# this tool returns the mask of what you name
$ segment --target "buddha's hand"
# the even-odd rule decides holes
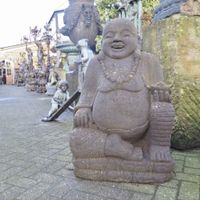
[[[163,83],[160,83],[156,85],[151,87],[151,92],[153,96],[153,101],[158,102],[170,102],[170,88],[168,87]]]
[[[93,119],[92,121],[92,116],[91,109],[89,108],[80,108],[80,110],[79,108],[75,114],[74,119],[74,127],[80,127],[89,128],[91,126]]]

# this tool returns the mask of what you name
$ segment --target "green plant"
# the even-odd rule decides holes
[[[108,20],[108,19],[116,17],[118,13],[117,14],[117,10],[114,5],[114,4],[118,2],[118,0],[96,0],[96,4],[99,12],[100,14],[100,18],[103,24],[104,23]]]
[[[151,12],[152,13],[155,7],[158,5],[159,1],[160,0],[144,0],[142,1],[143,7],[143,12],[149,12],[147,13]]]

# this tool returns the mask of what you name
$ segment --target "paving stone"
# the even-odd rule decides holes
[[[190,168],[185,167],[184,169],[184,173],[196,175],[200,176],[200,169]]]
[[[33,163],[29,161],[30,162],[27,162],[23,160],[18,159],[14,159],[10,161],[9,160],[9,164],[13,165],[14,166],[20,167],[27,168],[33,165]]]
[[[60,181],[64,180],[62,179],[64,178],[60,177],[50,174],[46,173],[39,172],[41,173],[39,173],[32,177],[31,178],[37,182],[52,183]]]
[[[110,187],[106,187],[99,182],[89,181],[84,181],[79,179],[76,179],[69,181],[72,182],[75,188],[76,189],[80,191],[87,192],[95,195],[104,197],[105,198],[112,198],[118,200],[122,200],[120,199],[126,200],[130,199],[132,196],[133,194],[134,193],[126,190],[123,190],[119,189],[116,185],[118,184],[114,184],[110,183],[114,186],[112,188]]]
[[[178,188],[179,182],[180,181],[176,180],[173,179],[169,181],[162,184],[159,184],[162,186],[172,188]]]
[[[173,188],[163,187],[164,186],[159,186],[156,192],[155,196],[155,200],[175,200],[176,198],[176,196],[177,190]]]
[[[23,168],[17,167],[14,167],[10,168],[7,170],[0,173],[0,181],[10,178],[12,176],[17,175],[21,170],[22,172]]]
[[[37,181],[36,181],[32,179],[18,176],[14,176],[12,177],[7,179],[5,182],[9,184],[23,188],[29,188],[35,185],[36,185]]]
[[[72,170],[68,170],[67,167],[63,167],[63,168],[59,170],[54,174],[56,175],[64,177],[70,179],[75,179],[75,176]]]
[[[33,160],[35,166],[39,168],[41,168],[42,166],[42,168],[50,166],[52,164],[52,160],[45,158],[39,157],[35,157]]]
[[[200,188],[199,185],[195,184],[196,183],[186,182],[182,182],[181,185],[179,194],[178,198],[182,200],[199,200],[199,192]]]
[[[174,167],[175,172],[183,172],[184,165],[184,161],[182,160],[176,160],[175,163],[175,169]]]
[[[4,193],[0,193],[0,200],[15,200],[21,193],[25,191],[25,189],[18,187],[12,186],[14,187],[11,187],[3,192]]]
[[[53,161],[51,159],[51,164],[47,165],[44,169],[43,167],[43,172],[50,173],[54,173],[61,169],[65,166],[67,165],[67,163],[62,161],[57,161],[59,160]]]
[[[14,187],[10,185],[2,182],[1,184],[0,182],[0,193],[11,187]]]
[[[189,157],[187,156],[185,160],[185,166],[188,167],[199,169],[200,169],[200,156],[198,157]]]
[[[56,154],[58,155],[54,155],[53,158],[54,159],[61,161],[67,162],[71,162],[72,160],[71,155],[70,157],[67,155],[68,156],[64,155]]]
[[[31,188],[27,190],[18,197],[17,198],[16,200],[35,200],[48,190],[50,187],[50,185],[45,183],[40,183],[36,185],[37,186],[31,187]]]
[[[0,172],[2,172],[9,169],[10,167],[11,169],[11,167],[10,163],[8,166],[8,164],[0,163]]]
[[[72,153],[71,152],[71,151],[69,147],[67,148],[58,152],[60,153],[58,154],[66,156]]]
[[[199,176],[194,175],[190,174],[182,173],[176,173],[175,179],[180,180],[186,181],[195,182],[199,184],[200,184],[200,181]]]
[[[32,156],[34,155],[32,153],[34,152],[23,153],[19,152],[21,153],[17,153],[17,159],[27,162],[27,163],[32,161],[33,157],[34,157],[37,155]]]
[[[125,183],[121,183],[120,186],[121,189],[131,190],[132,191],[144,193],[149,194],[154,194],[156,187],[156,185],[144,184]]]
[[[71,190],[73,189],[73,187],[71,183],[69,182],[64,182],[57,184],[53,189],[52,187],[51,191],[49,191],[49,195],[52,196],[59,198],[61,198],[65,195]]]
[[[199,157],[199,151],[198,150],[196,151],[188,150],[190,151],[185,150],[187,151],[181,151],[173,150],[172,156],[173,155],[187,156],[190,157]]]
[[[18,174],[19,176],[28,177],[33,176],[35,174],[40,172],[41,170],[41,168],[34,166],[30,166],[32,167],[23,170],[19,173]]]
[[[39,200],[74,200],[72,199],[65,199],[56,197],[51,195],[45,194],[44,194],[38,198],[36,199]]]
[[[143,193],[134,193],[132,198],[129,200],[152,200],[153,196],[152,195],[148,195]]]
[[[52,149],[56,149],[61,150],[65,148],[66,148],[66,146],[54,144],[50,144],[48,147]]]
[[[5,163],[7,163],[16,158],[17,158],[17,153],[12,153],[12,154],[2,157],[0,157],[0,162]],[[12,144],[11,146],[16,146]],[[9,148],[10,148],[10,147],[9,146]]]
[[[185,155],[179,154],[181,153],[172,152],[172,156],[174,160],[180,160],[184,161],[185,159]]]
[[[113,200],[113,199],[101,197],[93,195],[88,193],[84,193],[79,191],[77,191],[71,190],[73,191],[69,191],[66,196],[63,197],[63,199],[70,200]]]

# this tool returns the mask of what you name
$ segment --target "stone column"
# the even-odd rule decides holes
[[[77,90],[78,86],[78,65],[76,63],[79,53],[78,49],[76,47],[73,43],[69,42],[65,43],[64,42],[61,44],[59,44],[55,47],[58,49],[63,53],[65,53],[67,55],[67,59],[65,63],[64,64],[65,71],[66,75],[66,79],[68,80],[69,84],[69,92],[70,96]]]

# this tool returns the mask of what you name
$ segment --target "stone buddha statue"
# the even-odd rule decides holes
[[[152,182],[163,182],[171,178],[174,163],[170,153],[170,139],[174,121],[175,112],[170,100],[170,93],[169,89],[164,82],[163,73],[157,58],[151,54],[139,51],[137,43],[137,33],[132,22],[126,19],[114,19],[107,23],[103,31],[102,49],[99,54],[90,61],[85,77],[83,86],[80,98],[75,110],[74,123],[74,128],[70,140],[70,145],[73,156],[74,172],[76,176],[86,179],[108,181],[145,183]]]

